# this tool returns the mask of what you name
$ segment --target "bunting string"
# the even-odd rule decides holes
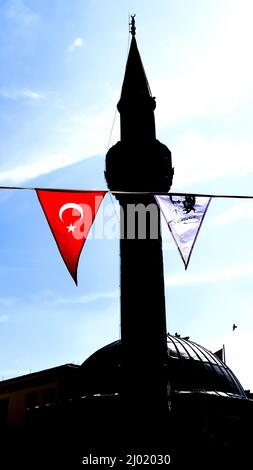
[[[54,188],[40,187],[18,186],[0,186],[0,190],[29,190],[35,191],[39,190],[63,192],[71,192],[96,193],[100,191],[114,195],[147,195],[176,196],[180,196],[207,197],[214,198],[237,199],[253,199],[253,195],[224,194],[197,193],[185,192],[170,192],[148,191],[118,191],[99,189],[89,190],[85,190],[78,188]]]
[[[35,191],[62,258],[75,283],[77,284],[77,271],[79,259],[81,252],[104,196],[108,193],[113,201],[112,195],[118,195],[154,196],[154,201],[164,217],[169,230],[177,247],[186,269],[187,269],[194,246],[211,200],[216,198],[233,199],[253,199],[253,195],[212,194],[176,192],[147,192],[92,190],[45,188],[22,186],[0,186],[1,190],[22,190]],[[133,206],[133,211],[138,209],[138,204]]]

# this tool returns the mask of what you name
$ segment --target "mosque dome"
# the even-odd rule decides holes
[[[238,380],[228,366],[206,348],[186,339],[176,336],[168,335],[167,340],[168,364],[168,378],[171,387],[171,391],[177,393],[199,393],[212,394],[240,398],[246,398],[243,388]],[[118,393],[120,389],[121,367],[121,340],[112,343],[100,349],[90,356],[82,365],[80,369],[83,379],[83,383],[87,392],[95,394],[112,393]]]

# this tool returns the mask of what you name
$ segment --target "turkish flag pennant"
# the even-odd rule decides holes
[[[65,191],[43,190],[36,190],[37,195],[60,252],[63,259],[73,279],[77,286],[77,270],[79,259],[82,249],[99,207],[107,191]]]

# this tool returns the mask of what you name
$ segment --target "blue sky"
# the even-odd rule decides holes
[[[175,170],[173,190],[221,194],[253,194],[253,68],[251,59],[253,38],[252,22],[253,6],[248,0],[191,0],[124,1],[108,0],[0,0],[0,184],[85,189],[102,189],[106,187],[103,175],[105,155],[108,147],[119,139],[119,119],[118,114],[110,137],[124,72],[129,41],[128,30],[128,14],[137,14],[137,40],[152,92],[157,101],[156,120],[158,138],[171,149]],[[80,363],[99,347],[119,337],[119,248],[117,240],[87,240],[79,265],[79,288],[75,286],[60,257],[34,192],[0,190],[1,223],[0,271],[0,379],[69,362]],[[163,225],[167,320],[168,330],[172,333],[178,332],[212,349],[218,349],[225,343],[228,364],[237,375],[245,388],[253,388],[253,374],[251,370],[253,321],[252,308],[253,260],[252,244],[253,224],[253,201],[215,199],[211,203],[187,271],[170,239],[167,228]],[[107,194],[95,223],[101,223],[102,212],[112,202]],[[239,327],[232,333],[234,321]]]

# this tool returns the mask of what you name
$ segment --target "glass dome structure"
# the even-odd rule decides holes
[[[204,347],[199,345],[194,342],[175,336],[168,335],[167,343],[168,347],[168,354],[169,376],[172,390],[182,392],[204,392],[220,394],[225,394],[231,396],[237,396],[242,398],[246,398],[243,388],[237,378],[225,363]]]
[[[181,393],[204,393],[241,398],[246,398],[243,388],[237,378],[225,363],[204,347],[197,344],[189,340],[177,336],[167,335],[168,369],[168,380],[170,384],[172,392]],[[89,393],[99,394],[106,393],[116,393],[120,391],[121,368],[121,340],[112,343],[100,349],[93,354],[81,365],[80,369],[85,387]]]

